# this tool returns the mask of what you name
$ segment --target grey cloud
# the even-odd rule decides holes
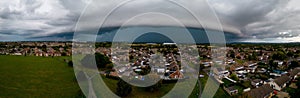
[[[225,25],[231,25],[237,28],[243,32],[243,33],[247,32],[246,28],[244,27],[250,24],[255,22],[264,21],[268,20],[268,17],[265,16],[267,15],[273,11],[280,9],[286,2],[281,2],[281,0],[237,0],[239,1],[233,0],[212,0],[211,3],[214,8],[215,8],[217,13],[220,18],[220,19],[224,24]]]
[[[243,33],[244,37],[249,38],[252,42],[251,38],[260,39],[267,42],[273,40],[281,41],[285,39],[289,39],[292,40],[298,37],[300,33],[299,31],[300,11],[299,7],[295,6],[300,3],[295,0],[244,0],[240,1],[226,0],[212,0],[211,3],[216,10],[224,26],[225,25],[231,25],[239,29]],[[282,32],[287,32],[283,35]]]
[[[80,17],[78,15],[74,16],[73,15],[70,11],[64,8],[60,1],[56,0],[41,1],[37,0],[4,0],[0,2],[1,9],[0,7],[0,20],[3,22],[0,22],[0,32],[6,32],[2,34],[19,36],[20,35],[26,38],[34,36],[50,35],[52,34],[59,33],[67,31],[71,31],[73,30],[78,17]],[[15,39],[10,39],[13,40]]]
[[[83,20],[82,24],[86,24],[84,28],[76,28],[83,32],[92,29],[98,29],[99,21],[93,20],[101,17],[105,17],[108,12],[107,9],[115,7],[114,5],[118,4],[124,0],[107,1],[103,0],[49,0],[45,1],[35,0],[1,0],[0,5],[0,34],[10,36],[10,38],[15,38],[12,36],[20,37],[20,36],[26,39],[46,39],[50,40],[50,38],[64,40],[68,40],[71,35],[65,32],[74,32],[76,23],[84,9],[89,2],[96,1],[87,6],[93,8],[85,15],[86,19],[80,19]],[[213,9],[214,8],[222,24],[224,31],[233,32],[230,38],[235,40],[243,37],[250,40],[252,38],[263,39],[274,38],[292,38],[299,37],[300,31],[300,7],[297,9],[297,3],[300,3],[295,0],[207,0]],[[126,4],[112,13],[104,25],[108,26],[118,27],[134,16],[135,14],[150,11],[161,11],[176,18],[186,26],[191,27],[201,27],[189,13],[177,6],[166,2],[165,0],[134,0],[133,2]],[[188,6],[192,9],[197,9],[196,13],[206,17],[203,22],[210,23],[207,27],[212,29],[219,24],[210,21],[212,21],[209,16],[204,16],[210,11],[202,6],[205,0],[197,0],[183,1],[177,0],[181,3]],[[135,19],[136,23],[128,25],[150,25],[174,26],[174,22],[170,22],[159,16],[146,15],[146,16]],[[289,33],[282,34],[282,32],[287,32]]]

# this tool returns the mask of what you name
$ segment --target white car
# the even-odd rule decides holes
[[[205,76],[203,75],[199,75],[200,78],[203,78]]]

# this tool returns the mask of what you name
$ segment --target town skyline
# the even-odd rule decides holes
[[[110,98],[158,98],[162,97],[195,98],[299,98],[300,87],[300,0],[0,0],[0,90],[0,97],[17,97],[84,98],[95,98],[99,97]]]

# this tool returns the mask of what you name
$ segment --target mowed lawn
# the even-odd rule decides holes
[[[171,83],[169,84],[163,84],[159,90],[151,92],[150,91],[146,91],[145,89],[140,87],[132,86],[132,92],[127,96],[123,98],[160,98],[164,96],[166,94],[174,87],[175,83]],[[103,76],[102,77],[102,78],[106,85],[112,92],[116,93],[117,86],[118,80],[110,79]]]
[[[71,57],[45,57],[23,56],[10,56],[0,55],[0,98],[26,98],[30,97],[41,98],[65,98],[76,97],[80,89],[78,85],[75,81],[75,76],[72,68],[67,66],[67,63],[63,59],[71,59]]]

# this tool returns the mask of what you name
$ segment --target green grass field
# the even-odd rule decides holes
[[[0,98],[33,98],[31,97],[38,98],[73,98],[78,96],[78,92],[80,89],[78,85],[75,81],[75,76],[72,68],[67,66],[67,63],[63,60],[66,59],[71,60],[71,57],[46,57],[24,56],[10,56],[0,55]],[[156,98],[161,97],[169,92],[173,88],[174,84],[163,84],[161,88],[157,91],[151,92],[145,91],[144,89],[137,87],[133,87],[133,91],[126,98]],[[117,80],[110,79],[103,77],[103,79],[106,84],[111,90],[111,91],[116,92],[117,84]],[[221,97],[227,97],[228,95],[220,88],[215,96],[216,98]],[[191,95],[190,94],[190,98],[197,98],[197,92],[199,92],[196,86]],[[203,86],[205,85],[207,78],[201,78],[200,80]]]
[[[21,56],[7,56],[1,55],[0,58],[0,98],[26,98],[30,97],[41,98],[65,98],[76,97],[80,89],[78,85],[75,81],[75,76],[72,68],[67,66],[67,63],[63,59],[67,59],[71,60],[71,57],[53,57],[55,58],[47,57]]]
[[[162,97],[166,94],[172,89],[175,84],[176,83],[171,83],[169,84],[163,84],[162,87],[158,91],[152,92],[145,91],[144,89],[138,87],[134,87],[133,85],[133,91],[127,96],[124,98],[158,98]],[[116,92],[117,84],[118,80],[110,79],[103,76],[102,78],[103,80],[106,84],[111,90],[111,91]],[[230,98],[230,97],[220,86],[214,96],[214,98]],[[198,95],[197,95],[199,91],[198,84],[194,89],[189,98],[198,98]],[[208,78],[206,75],[204,78],[200,78],[201,83],[202,87],[202,91],[203,90]]]
[[[175,84],[171,83],[173,84],[163,84],[161,88],[159,90],[152,92],[147,91],[143,88],[134,86],[132,88],[132,92],[127,96],[123,98],[158,98],[162,97],[166,94],[172,89]],[[118,80],[111,79],[104,77],[102,77],[103,80],[108,88],[110,88],[111,91],[116,92],[117,84]]]

